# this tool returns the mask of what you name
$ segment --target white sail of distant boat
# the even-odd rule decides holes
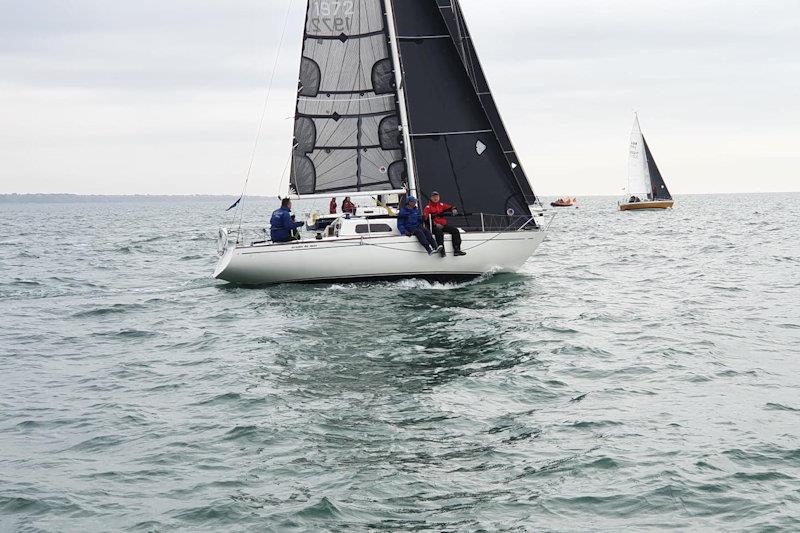
[[[635,114],[633,127],[631,131],[628,160],[628,186],[626,192],[626,201],[619,204],[619,210],[658,209],[670,208],[675,203],[657,166],[640,127],[638,114]]]
[[[288,193],[293,199],[316,199],[337,196],[378,197],[377,205],[328,218],[313,238],[286,243],[272,243],[263,238],[248,242],[239,235],[230,243],[227,229],[220,229],[220,258],[214,277],[241,284],[413,277],[444,279],[474,277],[492,271],[513,271],[523,265],[547,234],[530,209],[537,199],[510,140],[485,77],[457,0],[309,0],[304,27]],[[466,256],[430,257],[415,239],[400,235],[394,213],[380,198],[418,196],[423,206],[434,190],[459,210],[449,223],[459,228]],[[453,246],[448,235],[445,250]]]

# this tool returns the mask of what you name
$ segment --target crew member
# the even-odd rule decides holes
[[[302,222],[295,222],[291,213],[292,204],[290,198],[284,198],[281,203],[281,207],[272,213],[270,223],[270,232],[271,240],[276,243],[287,242],[294,240],[299,240],[300,237],[296,230],[305,224]]]
[[[422,217],[418,207],[416,198],[412,196],[407,196],[405,205],[400,209],[397,218],[398,229],[402,235],[410,236],[415,236],[428,253],[428,255],[432,255],[435,251],[439,251],[443,250],[443,246],[438,246],[433,236],[430,232],[422,223]]]
[[[348,213],[353,214],[355,210],[355,205],[351,200],[349,196],[348,196],[343,200],[342,207],[342,212],[344,213]]]
[[[332,214],[336,214],[337,210],[337,204],[336,199],[337,198],[333,197],[330,202],[329,209],[329,213]]]
[[[458,228],[447,223],[447,219],[443,216],[446,212],[452,215],[457,215],[457,209],[451,205],[440,201],[440,195],[436,190],[431,193],[430,201],[424,209],[423,215],[427,221],[429,217],[432,217],[432,229],[440,249],[440,252],[443,257],[447,254],[444,248],[444,234],[447,233],[451,235],[455,256],[463,256],[467,254],[461,250],[462,239]]]

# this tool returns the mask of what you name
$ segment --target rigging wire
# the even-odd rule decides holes
[[[287,6],[281,34],[275,56],[268,86],[265,97],[254,143],[249,162],[237,212],[239,216],[236,241],[239,242],[244,211],[245,196],[262,132],[264,121],[268,107],[279,61],[294,0],[289,0]],[[234,215],[234,224],[236,220],[236,212]]]

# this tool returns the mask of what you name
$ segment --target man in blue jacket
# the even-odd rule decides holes
[[[406,200],[406,205],[401,208],[397,217],[398,229],[402,235],[410,236],[415,236],[430,255],[436,252],[443,250],[443,246],[438,246],[433,236],[428,229],[423,226],[422,221],[422,215],[418,207],[416,198],[412,196],[408,196]]]
[[[290,198],[284,198],[281,203],[281,207],[272,213],[270,223],[270,232],[271,240],[276,243],[297,240],[293,235],[293,231],[305,224],[302,222],[294,222],[291,212],[292,205]]]

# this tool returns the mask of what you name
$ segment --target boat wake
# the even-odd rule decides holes
[[[355,283],[334,284],[321,288],[321,290],[334,291],[351,291],[356,289],[373,288],[382,288],[396,290],[456,290],[480,284],[494,277],[499,271],[499,269],[493,269],[470,280],[455,282],[446,282],[432,281],[420,278],[409,278],[390,281],[359,282]]]

